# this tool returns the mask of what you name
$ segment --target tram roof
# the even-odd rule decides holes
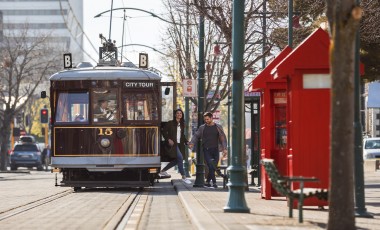
[[[161,76],[151,71],[142,69],[135,68],[121,67],[102,66],[100,67],[78,68],[67,70],[61,71],[52,75],[49,80],[64,80],[62,81],[69,80],[161,80]]]

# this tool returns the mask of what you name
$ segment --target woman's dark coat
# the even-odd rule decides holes
[[[165,126],[162,133],[163,137],[165,141],[165,146],[166,156],[173,159],[176,159],[176,148],[178,144],[178,146],[181,152],[184,159],[185,159],[185,146],[188,142],[184,134],[184,129],[185,129],[184,125],[181,125],[181,134],[180,143],[177,143],[177,126],[178,124],[176,120],[170,120]],[[174,142],[174,146],[169,146],[168,139],[170,139]]]

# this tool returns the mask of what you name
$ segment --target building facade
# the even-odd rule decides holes
[[[73,54],[75,64],[83,60],[83,54],[82,50],[83,44],[83,37],[82,32],[75,34],[78,29],[79,25],[83,25],[83,0],[0,0],[0,42],[3,36],[16,36],[18,30],[22,30],[27,24],[28,28],[28,36],[32,37],[41,34],[50,34],[52,43],[59,46],[66,52],[74,53]]]
[[[380,81],[376,81],[374,82],[368,83],[366,84],[365,97],[365,110],[366,124],[364,132],[365,135],[369,137],[380,137]]]

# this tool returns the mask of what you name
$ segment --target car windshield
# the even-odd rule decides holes
[[[380,139],[376,140],[378,139],[374,140],[367,140],[365,144],[365,149],[380,149]]]
[[[38,151],[38,149],[36,145],[16,145],[14,149],[14,151]]]
[[[20,137],[20,140],[23,142],[30,142],[30,143],[34,142],[34,138],[33,137],[25,136],[24,137]]]

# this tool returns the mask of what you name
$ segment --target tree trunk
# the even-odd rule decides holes
[[[8,159],[8,145],[10,138],[11,133],[11,129],[10,125],[11,119],[9,116],[9,115],[5,110],[4,116],[3,125],[1,129],[0,130],[0,139],[2,140],[1,145],[1,153],[0,171],[7,171]]]
[[[331,105],[332,110],[331,121],[331,154],[329,200],[329,212],[328,229],[344,229],[346,230],[355,229],[354,202],[354,129],[354,66],[355,36],[359,20],[355,16],[353,9],[355,10],[354,0],[344,0],[340,1],[328,1],[328,13],[331,29],[332,27],[332,40],[330,50],[330,56],[332,80]]]

